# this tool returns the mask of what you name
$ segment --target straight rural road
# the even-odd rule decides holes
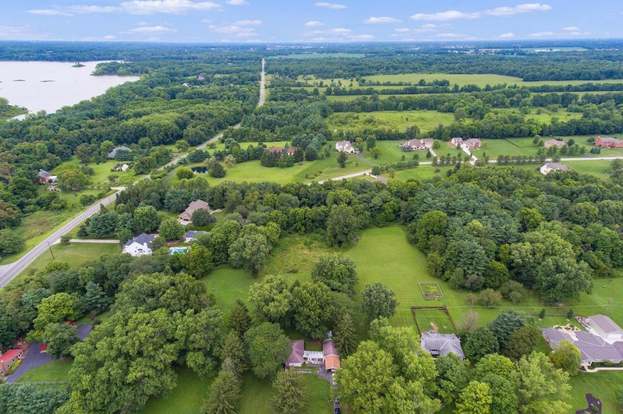
[[[7,285],[25,269],[31,264],[52,245],[60,240],[62,236],[72,231],[83,222],[94,215],[100,210],[100,206],[108,206],[114,202],[121,189],[113,194],[99,200],[67,222],[62,227],[55,231],[13,263],[6,265],[0,266],[0,289]],[[262,59],[262,67],[260,81],[260,86],[258,107],[264,106],[266,99],[266,84],[265,59]],[[192,149],[204,149],[210,144],[218,142],[223,136],[223,131],[204,143]],[[184,153],[177,156],[167,164],[160,169],[170,166],[174,166],[188,154]],[[241,127],[240,123],[232,127],[236,129]]]
[[[76,216],[50,235],[16,261],[8,265],[4,266],[0,270],[0,288],[4,287],[9,283],[27,267],[38,257],[47,250],[50,246],[59,241],[61,237],[71,231],[78,226],[84,221],[98,212],[101,205],[106,206],[112,204],[116,199],[117,194],[123,190],[119,190],[113,194],[101,199]]]

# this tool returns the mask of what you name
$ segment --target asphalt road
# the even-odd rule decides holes
[[[99,200],[66,223],[13,263],[6,265],[0,266],[0,289],[9,284],[12,280],[31,264],[52,245],[60,240],[62,236],[70,232],[99,211],[101,205],[108,206],[114,202],[120,190],[111,195]],[[262,59],[262,68],[260,86],[260,94],[258,103],[258,107],[264,106],[266,99],[266,86],[265,59]],[[210,144],[218,142],[224,134],[221,132],[206,142],[191,149],[204,149]],[[162,168],[175,165],[188,154],[184,153],[177,156]],[[233,128],[240,128],[241,124],[236,124]]]
[[[62,236],[68,233],[78,226],[88,218],[97,213],[102,205],[106,206],[112,204],[115,200],[119,191],[98,201],[76,216],[46,238],[16,261],[8,265],[4,266],[0,269],[0,288],[4,287],[13,280],[16,276],[33,262],[36,258],[47,250],[50,246],[59,241]]]

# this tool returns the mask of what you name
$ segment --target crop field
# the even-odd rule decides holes
[[[378,111],[380,112],[355,113],[351,112],[335,113],[328,118],[327,125],[331,132],[350,130],[379,129],[385,128],[403,131],[410,127],[416,126],[424,133],[429,133],[439,125],[450,125],[454,120],[453,114],[434,111]]]

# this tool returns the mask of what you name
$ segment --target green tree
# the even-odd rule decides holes
[[[330,255],[326,256],[322,256],[315,265],[312,271],[312,280],[323,283],[332,290],[348,294],[353,296],[357,278],[356,267],[354,262],[350,259],[339,255]]]
[[[53,414],[69,397],[68,391],[65,387],[45,386],[36,383],[28,384],[14,383],[16,384],[0,384],[0,413],[23,414]]]
[[[448,218],[447,214],[441,211],[435,210],[426,213],[415,223],[409,226],[408,227],[408,235],[411,241],[415,243],[419,248],[425,252],[429,252],[430,248],[431,239],[436,236],[439,237],[445,237],[448,225]]]
[[[238,299],[235,303],[230,312],[228,318],[228,327],[237,333],[242,338],[251,325],[251,318],[247,307],[245,303]]]
[[[335,343],[341,355],[346,356],[351,354],[355,350],[356,342],[356,334],[353,319],[349,312],[344,312],[339,315],[334,333],[335,335]]]
[[[224,366],[226,360],[229,367],[228,367],[239,379],[247,369],[247,360],[245,347],[243,341],[236,331],[231,330],[225,337],[221,353],[221,358],[223,361]]]
[[[506,347],[512,334],[517,330],[525,325],[525,322],[523,317],[514,311],[507,311],[502,313],[491,323],[490,328],[495,335],[503,351]]]
[[[486,355],[498,352],[499,348],[499,344],[496,336],[490,329],[484,327],[476,329],[475,331],[466,334],[463,344],[463,349],[466,357],[472,362],[476,362]]]
[[[549,359],[545,354],[535,352],[527,356],[525,356],[517,363],[519,383],[518,385],[519,407],[521,414],[565,414],[569,412],[571,407],[567,403],[569,396],[570,387],[568,383],[569,377],[567,373],[559,369],[555,368]]]
[[[185,167],[181,167],[176,170],[176,176],[179,180],[186,179],[191,179],[195,176],[194,175],[193,171],[189,168]]]
[[[277,375],[273,383],[274,395],[272,399],[272,404],[275,412],[282,414],[298,414],[303,410],[307,402],[307,397],[305,393],[305,388],[300,374],[293,370],[281,370]]]
[[[550,359],[555,368],[561,369],[570,375],[573,376],[578,374],[581,364],[581,354],[578,348],[569,341],[561,341],[556,348],[550,355]]]
[[[46,326],[43,332],[42,338],[43,342],[47,344],[47,352],[57,358],[69,356],[71,347],[78,341],[78,338],[76,328],[66,323],[51,323]]]
[[[435,381],[437,387],[436,394],[444,406],[452,406],[460,392],[467,386],[470,377],[470,373],[466,362],[453,353],[449,353],[448,355],[439,357],[435,359],[435,363],[438,374]]]
[[[331,299],[331,293],[328,287],[321,283],[305,282],[294,284],[292,291],[292,307],[294,323],[297,330],[306,336],[316,339],[322,339],[333,324],[335,312],[335,307]]]
[[[159,236],[167,241],[173,241],[180,240],[184,234],[185,229],[183,225],[179,223],[176,219],[172,218],[164,220],[160,223],[159,230]]]
[[[216,220],[212,215],[209,210],[205,209],[201,209],[194,211],[191,218],[193,226],[200,227],[208,226],[216,221]]]
[[[10,229],[2,229],[0,232],[0,257],[3,257],[17,253],[21,251],[24,245],[24,241],[20,233],[14,230]]]
[[[337,160],[338,164],[340,167],[341,168],[345,168],[347,163],[348,157],[344,152],[340,152],[338,155]]]
[[[34,333],[37,337],[41,337],[47,325],[63,322],[67,320],[74,320],[77,315],[77,300],[75,296],[63,292],[54,294],[42,300],[37,307],[37,316],[33,322],[35,332]]]
[[[221,178],[225,177],[226,173],[226,172],[222,164],[216,161],[212,161],[209,165],[208,170],[209,175],[214,178]]]
[[[214,266],[212,255],[209,249],[199,244],[194,244],[191,248],[189,252],[182,256],[182,263],[187,272],[191,275],[197,278],[201,278],[205,277],[213,270]]]
[[[505,355],[515,360],[519,360],[522,356],[530,354],[535,350],[542,339],[541,331],[537,328],[529,324],[518,329],[512,333],[504,350]]]
[[[239,268],[243,268],[251,272],[252,274],[257,275],[270,254],[271,247],[267,239],[263,234],[256,233],[244,235],[236,240],[230,245],[229,250],[230,263],[234,267]]]
[[[89,178],[82,172],[76,168],[68,168],[58,173],[58,183],[61,190],[69,192],[77,192],[83,190],[89,183]]]
[[[209,394],[201,409],[202,414],[237,414],[239,411],[239,406],[241,394],[241,386],[240,381],[234,373],[228,370],[222,369],[214,381],[209,388]]]
[[[159,227],[160,223],[160,218],[156,209],[152,206],[142,206],[135,209],[133,216],[133,223],[135,227],[135,231],[141,233],[146,233],[151,232],[155,230]]]
[[[353,243],[357,240],[357,232],[359,224],[354,212],[353,208],[343,205],[338,205],[331,208],[327,221],[327,236],[330,245],[340,247],[351,245]]]
[[[362,293],[363,299],[362,304],[369,321],[382,317],[389,318],[394,314],[397,304],[394,292],[387,288],[382,283],[375,283],[366,286]]]
[[[456,411],[457,414],[491,414],[491,409],[492,399],[489,385],[488,384],[475,381],[471,381],[465,389],[461,392],[459,400],[457,404]]]
[[[259,282],[252,285],[249,290],[249,301],[252,305],[260,318],[274,322],[284,321],[289,315],[292,308],[292,295],[289,284],[283,276],[269,275]]]
[[[253,373],[259,378],[264,379],[273,377],[286,360],[290,353],[290,341],[284,334],[280,327],[276,324],[265,322],[249,329],[245,335],[245,340]]]

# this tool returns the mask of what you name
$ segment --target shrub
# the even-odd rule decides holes
[[[477,303],[482,306],[489,307],[493,307],[498,306],[502,299],[501,293],[492,289],[486,289],[481,291],[478,295]]]

